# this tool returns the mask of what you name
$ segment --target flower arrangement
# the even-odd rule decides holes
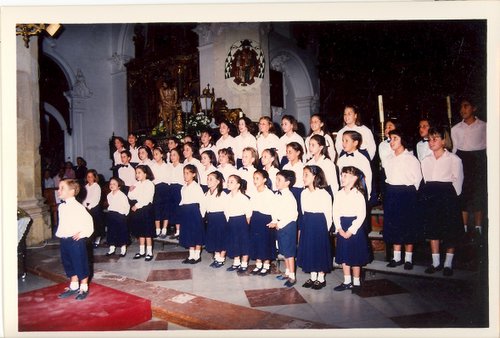
[[[199,114],[191,114],[188,118],[186,124],[186,130],[188,134],[194,134],[198,135],[202,133],[200,132],[208,127],[209,127],[211,120],[209,117],[202,113],[197,113]]]
[[[153,128],[151,132],[151,136],[157,136],[166,135],[167,131],[167,127],[164,125],[164,121],[162,120],[158,125]]]

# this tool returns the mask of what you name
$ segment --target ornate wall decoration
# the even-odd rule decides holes
[[[261,83],[264,76],[265,64],[264,54],[258,43],[249,39],[245,39],[233,44],[230,48],[225,61],[225,79],[236,85],[230,86],[239,90],[245,90],[251,87],[256,87]]]

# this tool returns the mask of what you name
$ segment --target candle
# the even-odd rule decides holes
[[[448,118],[451,122],[452,115],[451,106],[451,100],[449,94],[446,98],[447,108],[447,112]]]
[[[383,123],[384,123],[384,117],[383,102],[382,95],[378,95],[378,99],[379,113],[380,122]]]

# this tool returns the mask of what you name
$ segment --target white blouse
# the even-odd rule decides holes
[[[275,195],[271,190],[266,187],[262,192],[256,191],[256,193],[251,197],[250,201],[252,206],[252,210],[259,212],[266,215],[272,215],[273,207],[276,203]]]
[[[286,133],[281,136],[278,150],[278,154],[280,158],[280,159],[286,156],[286,147],[289,143],[294,142],[295,142],[299,143],[304,151],[305,152],[307,151],[305,145],[304,140],[298,133],[294,132],[293,133],[290,137]]]
[[[339,187],[337,176],[337,171],[335,165],[331,159],[327,159],[324,155],[321,155],[317,161],[312,157],[305,165],[315,165],[320,167],[323,171],[328,185],[331,186],[332,192],[338,191]]]
[[[223,175],[224,179],[223,187],[226,188],[227,188],[227,181],[230,175],[239,175],[238,170],[236,167],[230,164],[226,164],[225,166],[219,165],[217,168],[218,171]]]
[[[250,220],[252,213],[252,208],[249,197],[245,195],[238,191],[238,192],[234,194],[230,193],[227,196],[227,201],[224,212],[227,220],[231,217],[245,215]]]
[[[341,173],[343,168],[347,166],[352,166],[362,171],[365,177],[365,182],[367,191],[367,195],[370,196],[372,185],[372,174],[370,162],[366,157],[357,150],[352,153],[355,156],[348,156],[345,154],[338,159],[337,163],[339,170],[339,180],[341,177]]]
[[[394,154],[394,152],[391,148],[390,145],[390,139],[388,139],[381,142],[378,147],[379,155],[379,157],[381,161],[381,165],[384,169],[385,167],[387,158],[389,155]]]
[[[248,167],[242,167],[238,169],[237,174],[239,176],[247,182],[247,187],[246,194],[250,197],[252,197],[257,191],[257,190],[253,182],[253,175],[256,170],[256,168],[252,165]]]
[[[359,126],[355,125],[354,127],[345,126],[338,132],[336,137],[335,146],[337,153],[341,153],[343,149],[342,144],[342,136],[345,131],[352,130],[356,131],[362,135],[362,143],[360,149],[366,149],[372,161],[374,157],[376,152],[376,146],[373,135],[370,129],[363,125]]]
[[[428,140],[422,140],[418,142],[416,146],[417,156],[418,154],[418,160],[421,161],[427,156],[432,154],[433,153],[429,146]]]
[[[268,173],[271,184],[271,190],[275,191],[277,190],[276,185],[276,175],[278,174],[279,170],[279,169],[273,166],[271,166],[268,171],[264,168]]]
[[[95,207],[99,204],[101,197],[101,189],[99,185],[100,184],[94,183],[92,185],[88,184],[84,185],[87,193],[85,200],[81,203],[89,210]]]
[[[167,183],[168,185],[171,175],[171,171],[170,173],[171,168],[167,163],[163,162],[160,165],[158,162],[154,161],[150,166],[151,169],[153,173],[154,177],[153,183],[156,185],[160,183]]]
[[[335,145],[332,138],[329,134],[325,134],[322,130],[318,134],[322,136],[324,136],[329,157],[334,162],[336,158],[336,154]],[[304,150],[304,159],[305,161],[309,160],[312,156],[309,149],[309,142],[313,134],[311,134],[306,138],[305,143],[306,148]]]
[[[118,150],[116,150],[113,154],[114,164],[115,166],[121,164],[122,164],[121,157],[121,151],[122,151],[126,149],[125,148],[120,151]]]
[[[333,208],[334,222],[336,233],[341,229],[340,217],[351,217],[356,216],[357,218],[353,221],[351,226],[348,229],[354,236],[360,228],[362,226],[366,216],[366,201],[364,195],[354,188],[350,190],[342,189],[334,194]]]
[[[184,165],[180,163],[175,166],[171,163],[167,163],[170,167],[170,172],[171,174],[169,182],[171,184],[177,184],[184,185],[185,181],[184,180],[184,176],[183,171]]]
[[[87,237],[87,238],[91,236],[94,230],[93,220],[90,214],[83,205],[78,202],[74,197],[70,197],[58,206],[58,214],[59,222],[55,236],[61,238],[67,238],[79,233],[81,238]]]
[[[303,188],[304,187],[303,180],[303,175],[304,163],[300,160],[295,163],[295,165],[292,165],[290,161],[283,166],[283,170],[290,170],[295,172],[296,180],[295,185],[294,183],[293,187]]]
[[[227,206],[228,201],[227,199],[227,195],[223,190],[219,196],[217,196],[217,190],[216,190],[212,193],[211,194],[210,190],[205,193],[204,202],[203,204],[205,209],[203,213],[201,214],[204,215],[206,211],[207,212],[224,212],[224,211]]]
[[[129,201],[127,197],[122,191],[118,190],[114,191],[116,192],[112,192],[108,193],[107,197],[108,205],[108,211],[112,211],[117,212],[124,215],[128,215],[130,210],[130,206]]]
[[[234,151],[235,150],[234,137],[228,135],[225,139],[221,136],[217,141],[215,145],[218,152],[220,149],[229,148],[230,148]]]
[[[202,164],[202,168],[199,173],[199,184],[202,185],[207,185],[207,178],[209,174],[217,170],[217,168],[211,164],[210,165],[208,168],[205,168]]]
[[[275,202],[272,206],[272,215],[273,223],[277,223],[278,229],[281,229],[293,221],[296,221],[298,216],[298,209],[296,200],[292,192],[287,188],[278,193],[275,194]]]
[[[185,205],[197,203],[199,204],[199,209],[201,214],[203,215],[206,209],[204,205],[205,197],[203,191],[201,187],[197,182],[194,181],[189,184],[185,184],[181,189],[181,200],[179,205]]]
[[[261,158],[264,150],[274,148],[278,151],[280,146],[280,141],[279,137],[275,134],[274,133],[270,133],[266,136],[265,136],[261,134],[258,135],[256,139],[257,145],[257,149],[259,158]]]
[[[129,150],[131,154],[131,158],[130,162],[135,163],[139,163],[140,161],[139,157],[138,156],[138,147],[132,148],[133,147],[129,147]]]
[[[413,185],[418,189],[422,178],[420,163],[413,153],[405,149],[400,155],[390,154],[387,159],[385,168],[386,178],[385,182],[391,185],[404,185],[408,186]]]
[[[241,159],[242,157],[242,153],[244,148],[249,147],[256,149],[257,149],[257,145],[256,138],[250,133],[244,134],[246,135],[241,134],[234,138],[234,146],[233,151],[236,159]]]
[[[453,151],[455,154],[457,150],[468,151],[475,151],[482,150],[486,149],[486,136],[487,132],[486,123],[477,118],[473,123],[469,125],[462,121],[453,126],[451,130],[451,136],[453,144]]]
[[[461,159],[456,155],[445,150],[443,155],[437,160],[433,154],[424,158],[421,163],[423,177],[425,182],[451,182],[457,194],[460,195],[462,191],[462,186],[464,177],[463,174],[463,167]]]
[[[125,186],[129,186],[128,187],[136,185],[137,182],[135,174],[135,169],[129,164],[127,164],[123,166],[125,167],[120,167],[118,170],[118,174],[119,178],[123,180],[125,184]]]
[[[324,189],[316,189],[311,191],[307,188],[302,191],[301,196],[301,203],[302,213],[308,212],[317,213],[323,213],[325,217],[326,223],[329,230],[333,221],[332,214],[332,199],[330,194]]]
[[[128,191],[128,198],[131,200],[137,200],[135,206],[139,209],[153,202],[154,192],[155,188],[153,182],[147,179],[143,181],[138,181],[135,186],[135,189]]]

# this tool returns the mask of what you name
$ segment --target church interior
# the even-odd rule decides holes
[[[270,117],[278,131],[282,117],[291,114],[299,124],[298,132],[304,139],[310,132],[310,115],[322,114],[333,139],[343,125],[344,105],[355,103],[362,113],[362,122],[371,130],[377,145],[383,140],[383,119],[397,119],[416,143],[420,118],[429,118],[449,127],[460,121],[459,99],[467,94],[477,98],[480,119],[487,122],[487,20],[452,20],[217,22],[60,23],[55,33],[44,30],[27,38],[19,32],[16,38],[17,132],[17,205],[31,220],[18,235],[17,287],[18,311],[16,330],[28,335],[48,331],[56,335],[64,331],[121,331],[128,336],[144,330],[152,335],[170,330],[189,335],[201,330],[216,330],[223,333],[277,335],[313,333],[317,334],[369,334],[361,329],[389,329],[389,335],[403,332],[398,329],[459,329],[492,329],[489,278],[489,243],[487,232],[480,238],[467,238],[457,247],[453,277],[423,273],[430,255],[428,245],[419,246],[414,254],[415,266],[411,271],[387,268],[388,248],[382,240],[383,220],[382,202],[372,208],[369,217],[374,260],[363,269],[363,290],[358,294],[331,291],[343,278],[342,267],[334,267],[323,290],[301,288],[308,275],[297,268],[297,285],[284,289],[276,278],[285,266],[280,258],[271,263],[271,273],[265,277],[238,274],[208,267],[212,254],[202,251],[201,264],[187,266],[180,262],[187,252],[176,239],[154,240],[154,261],[133,261],[131,257],[108,256],[104,243],[92,249],[92,292],[83,305],[77,301],[51,301],[66,279],[59,255],[59,240],[54,236],[57,223],[57,188],[43,189],[43,172],[49,170],[52,177],[69,161],[74,165],[80,156],[102,179],[104,201],[107,182],[112,176],[114,137],[135,133],[141,142],[151,136],[163,147],[170,136],[195,135],[210,126],[216,136],[222,120],[236,121],[244,115],[257,125],[261,115]],[[384,186],[378,162],[372,165],[375,185]],[[134,253],[139,244],[133,240],[129,251]],[[81,318],[82,323],[71,323],[73,315]],[[195,121],[202,116],[201,126]]]

